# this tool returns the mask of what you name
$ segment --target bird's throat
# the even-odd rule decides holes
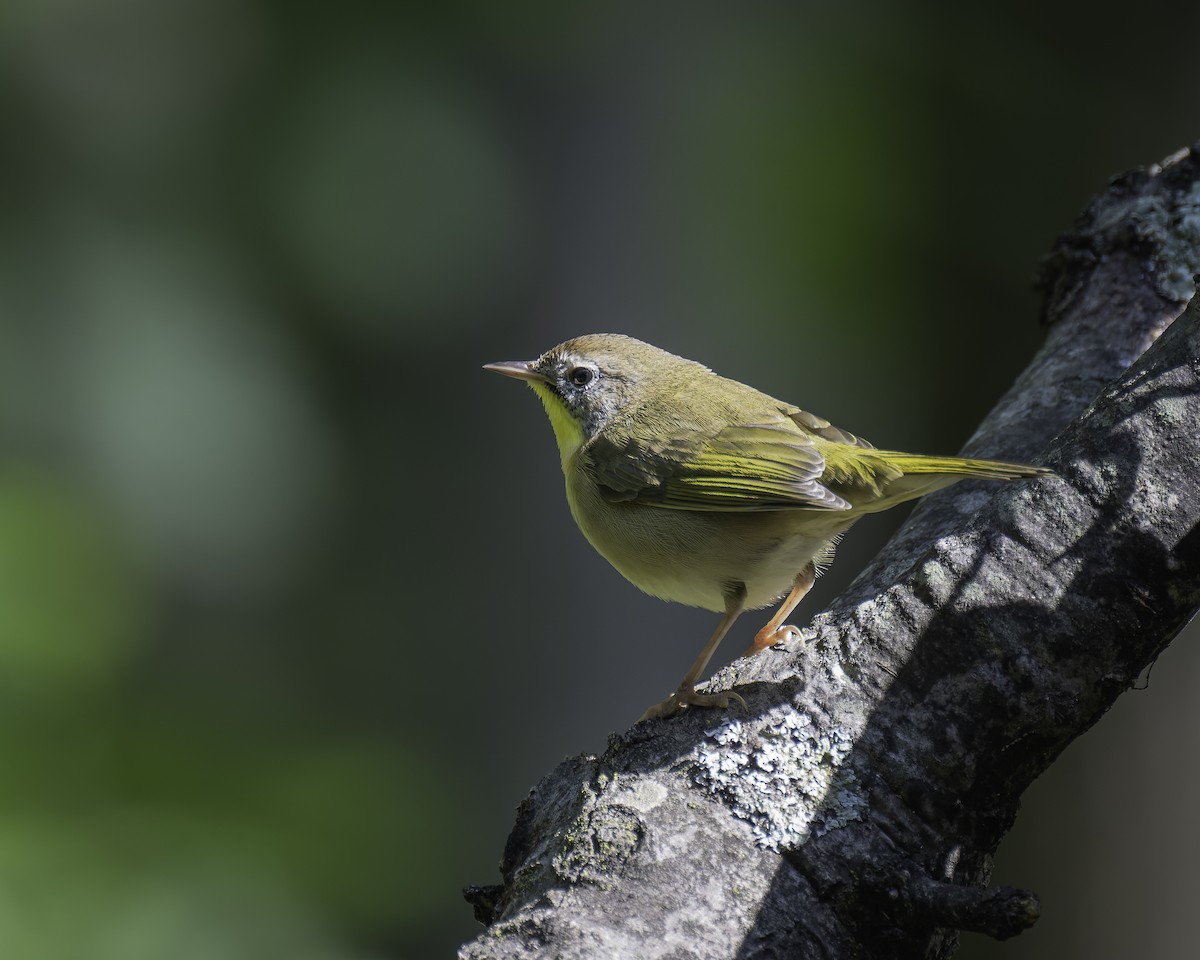
[[[566,408],[561,399],[550,387],[542,383],[532,381],[529,385],[541,399],[550,420],[560,452],[560,457],[564,473],[567,472],[571,460],[583,444],[585,438],[582,427]]]

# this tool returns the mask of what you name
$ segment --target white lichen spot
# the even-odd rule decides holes
[[[921,571],[925,586],[933,603],[938,606],[944,605],[950,598],[952,594],[952,581],[944,564],[939,560],[927,560],[923,565]]]
[[[758,845],[775,850],[797,847],[810,837],[861,818],[866,803],[855,776],[843,766],[854,744],[849,731],[842,727],[819,729],[809,715],[784,704],[755,719],[745,721],[731,716],[705,733],[709,739],[695,747],[696,782],[726,802],[735,815],[749,823]]]
[[[638,779],[634,786],[617,791],[614,800],[643,814],[648,813],[658,806],[668,798],[668,791],[664,785],[643,779]]]

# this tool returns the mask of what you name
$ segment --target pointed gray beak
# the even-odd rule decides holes
[[[502,374],[506,376],[527,381],[546,382],[546,378],[533,368],[533,361],[503,361],[483,365],[483,369]]]

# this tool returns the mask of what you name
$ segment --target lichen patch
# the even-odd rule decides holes
[[[738,818],[747,821],[758,845],[775,850],[795,848],[811,837],[861,818],[867,805],[855,775],[844,765],[853,746],[852,731],[837,725],[822,729],[809,715],[787,704],[773,708],[761,717],[746,721],[732,716],[706,731],[707,740],[695,747],[695,782],[722,800]]]

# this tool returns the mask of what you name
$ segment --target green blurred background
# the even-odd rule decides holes
[[[890,447],[953,452],[1040,342],[1031,277],[1041,256],[1109,176],[1200,138],[1200,85],[1188,47],[1200,29],[1200,5],[787,3],[693,4],[302,3],[265,0],[4,0],[0,23],[0,956],[29,960],[437,957],[477,931],[458,888],[492,881],[516,803],[563,754],[597,749],[674,686],[714,618],[640,596],[591,552],[568,519],[551,435],[530,393],[478,370],[485,361],[530,357],[572,334],[604,330],[632,333],[800,404]],[[1200,837],[1194,823],[1200,722],[1196,644],[1181,642],[1161,659],[1148,693],[1131,695],[1033,788],[995,879],[1040,890],[1047,915],[1031,933],[998,948],[968,937],[963,957],[1176,956],[1188,949]],[[809,610],[850,580],[896,521],[879,517],[855,530]]]

